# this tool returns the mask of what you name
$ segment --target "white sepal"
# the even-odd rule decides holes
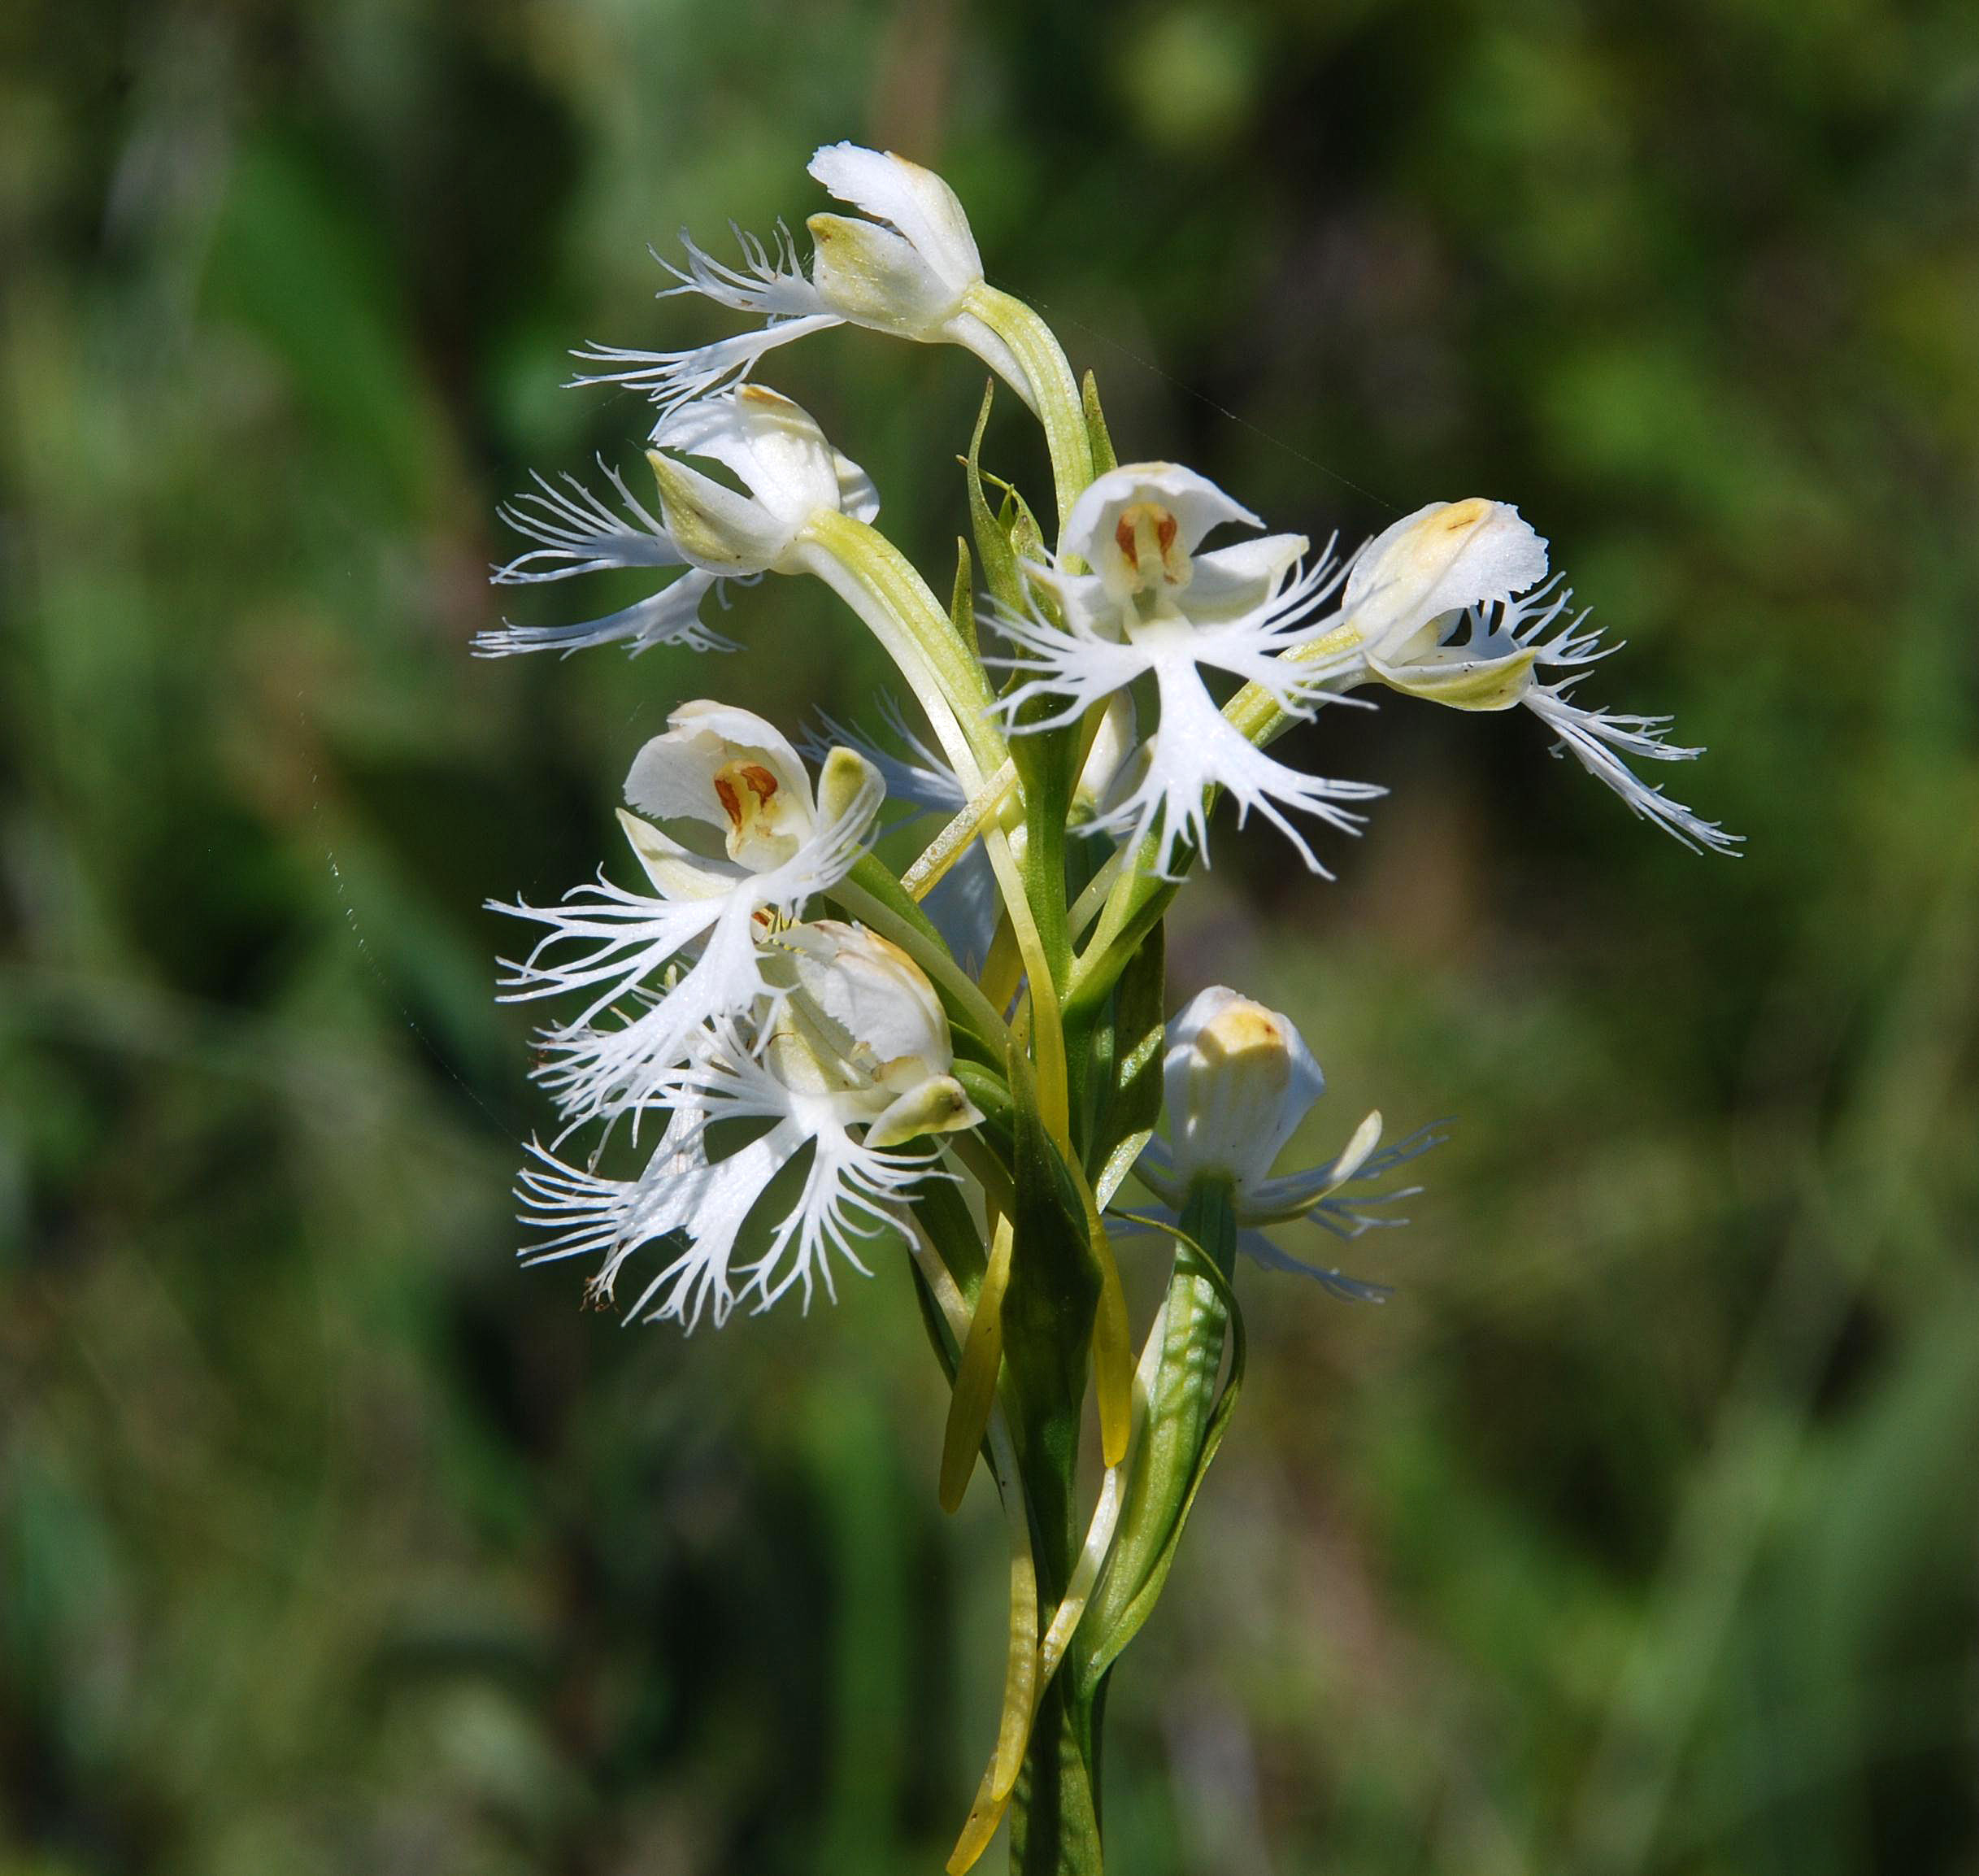
[[[906,318],[939,307],[937,319],[946,319],[959,308],[970,288],[982,280],[982,263],[964,211],[955,193],[939,176],[909,160],[843,141],[818,149],[808,167],[810,174],[839,199],[860,210],[875,223],[886,224],[911,255],[916,274],[913,303],[902,304],[896,316]],[[814,260],[813,282],[829,305],[832,289]]]
[[[1510,505],[1473,498],[1460,503],[1433,503],[1395,523],[1369,542],[1353,561],[1342,596],[1342,620],[1352,626],[1368,657],[1407,663],[1409,642],[1425,626],[1450,614],[1493,605],[1530,589],[1546,576],[1548,544]]]

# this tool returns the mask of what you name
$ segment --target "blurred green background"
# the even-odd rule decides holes
[[[508,1186],[517,1138],[544,1119],[526,1079],[526,1021],[490,1000],[511,929],[478,909],[576,883],[610,850],[615,785],[672,701],[705,690],[794,725],[868,708],[875,655],[820,594],[778,581],[742,596],[740,658],[472,662],[494,521],[528,467],[635,466],[641,407],[559,387],[568,346],[678,342],[724,329],[703,308],[654,304],[647,242],[798,220],[822,201],[802,167],[847,134],[937,163],[972,213],[992,277],[1039,303],[1098,373],[1122,453],[1188,460],[1273,524],[1351,539],[1434,497],[1516,501],[1627,651],[1588,693],[1655,710],[1712,752],[1677,791],[1750,837],[1734,863],[1685,854],[1623,812],[1523,719],[1468,719],[1398,700],[1307,732],[1329,770],[1392,785],[1364,843],[1335,842],[1337,884],[1298,873],[1266,830],[1226,834],[1172,943],[1179,998],[1211,980],[1281,1003],[1333,1080],[1307,1143],[1336,1143],[1368,1105],[1455,1132],[1406,1230],[1355,1247],[1348,1267],[1399,1286],[1383,1308],[1249,1269],[1253,1379],[1170,1588],[1117,1680],[1108,1739],[1111,1865],[1130,1876],[1842,1876],[1979,1871],[1979,21],[1969,0],[1346,0],[1072,7],[762,0],[15,0],[0,23],[0,1871],[7,1876],[839,1876],[937,1868],[988,1746],[1000,1673],[1000,1526],[979,1484],[954,1522],[933,1501],[943,1396],[902,1271],[719,1334],[624,1330],[578,1308],[579,1271],[517,1271]],[[842,333],[780,355],[767,372],[874,472],[891,526],[939,585],[963,514],[957,450],[982,386],[973,361]],[[991,456],[1034,478],[1039,458],[1006,411]]]

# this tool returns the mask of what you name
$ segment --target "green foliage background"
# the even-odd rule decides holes
[[[1290,1009],[1333,1078],[1309,1144],[1333,1142],[1368,1107],[1458,1122],[1407,1230],[1356,1247],[1352,1267],[1399,1286],[1385,1308],[1352,1308],[1254,1268],[1252,1382],[1161,1611],[1117,1679],[1109,1754],[1113,1862],[1132,1876],[1903,1876],[1979,1870],[1979,21],[1968,0],[1286,0],[1128,7],[820,0],[19,0],[0,22],[0,1873],[583,1872],[586,1876],[927,1871],[939,1866],[989,1743],[1001,1647],[1001,1533],[978,1487],[945,1521],[933,1503],[942,1391],[901,1272],[684,1343],[577,1309],[579,1273],[517,1272],[508,1217],[515,1141],[543,1112],[526,1084],[526,1022],[491,1002],[492,959],[515,934],[476,908],[583,878],[611,849],[624,766],[670,702],[705,689],[796,724],[820,705],[857,713],[879,680],[876,656],[822,596],[782,581],[742,594],[732,616],[747,650],[705,661],[472,662],[495,505],[528,467],[636,461],[633,400],[557,389],[584,338],[659,343],[718,329],[649,298],[681,223],[794,221],[820,199],[802,176],[811,147],[843,134],[938,163],[973,215],[993,277],[1035,300],[1099,374],[1122,453],[1190,461],[1275,524],[1353,539],[1437,497],[1484,494],[1534,518],[1585,599],[1631,642],[1590,686],[1712,746],[1678,791],[1750,836],[1749,857],[1707,861],[1655,836],[1550,760],[1537,726],[1404,703],[1303,733],[1330,772],[1392,784],[1336,885],[1299,873],[1265,829],[1185,898],[1172,941],[1177,994],[1229,980]],[[959,470],[981,369],[962,356],[838,334],[781,356],[765,375],[808,403],[881,483],[891,526],[942,586],[963,512]],[[1000,466],[1035,477],[1029,440],[999,429]]]

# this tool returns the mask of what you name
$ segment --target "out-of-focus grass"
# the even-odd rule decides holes
[[[807,212],[809,148],[850,133],[938,161],[968,201],[994,275],[1042,303],[1102,381],[1122,449],[1190,460],[1281,524],[1354,537],[1436,495],[1517,500],[1628,651],[1589,686],[1712,746],[1682,789],[1751,838],[1740,863],[1697,860],[1634,825],[1525,725],[1393,705],[1313,732],[1311,759],[1395,788],[1333,886],[1288,875],[1268,835],[1237,842],[1178,921],[1178,990],[1229,979],[1292,1010],[1333,1078],[1313,1144],[1378,1103],[1398,1125],[1455,1116],[1408,1230],[1354,1248],[1398,1299],[1356,1311],[1251,1270],[1254,1382],[1164,1604],[1111,1703],[1113,1861],[1129,1871],[1854,1876],[1975,1868],[1975,949],[1979,947],[1979,23],[1965,4],[1059,8],[81,4],[27,3],[0,26],[0,378],[7,411],[0,519],[0,1872],[871,1872],[933,1867],[987,1743],[999,1622],[996,1521],[974,1498],[951,1526],[931,1503],[940,1395],[901,1275],[688,1343],[580,1315],[572,1273],[513,1269],[507,1179],[539,1108],[522,1081],[525,1026],[491,1005],[492,896],[555,893],[597,864],[624,761],[681,695],[717,689],[781,717],[863,707],[880,668],[848,620],[788,582],[742,596],[740,658],[472,664],[497,501],[529,466],[635,459],[636,403],[555,390],[566,344],[703,329],[692,308],[655,309],[647,241]],[[981,390],[968,360],[842,334],[779,358],[774,373],[877,477],[898,535],[939,573],[962,506],[943,470]],[[1011,424],[1000,459],[1031,475],[1037,455]]]

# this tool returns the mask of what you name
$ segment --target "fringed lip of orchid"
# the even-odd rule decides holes
[[[642,1175],[629,1181],[602,1177],[538,1148],[522,1181],[526,1223],[550,1234],[527,1254],[533,1261],[602,1255],[591,1294],[609,1302],[627,1260],[646,1244],[668,1239],[679,1247],[627,1308],[628,1319],[675,1320],[689,1331],[707,1311],[719,1326],[739,1298],[766,1309],[795,1286],[807,1304],[818,1283],[834,1298],[833,1256],[870,1275],[859,1247],[887,1228],[900,1195],[934,1170],[933,1146],[906,1151],[912,1141],[976,1126],[983,1117],[954,1077],[947,1024],[931,987],[907,954],[859,927],[829,921],[789,928],[776,936],[771,988],[746,1012],[712,1019],[669,1082],[673,1114]],[[808,1156],[799,1196],[780,1221],[764,1219],[760,1208],[773,1182]],[[711,1129],[733,1120],[765,1123],[752,1141],[724,1154],[711,1151]],[[767,1229],[767,1241],[745,1260],[743,1236],[752,1223]]]

